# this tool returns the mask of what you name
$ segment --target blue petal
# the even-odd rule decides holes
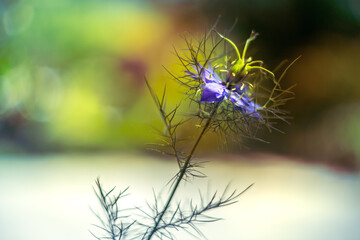
[[[225,85],[223,81],[221,81],[220,77],[215,73],[213,69],[209,66],[208,68],[204,68],[202,71],[201,75],[202,79],[205,83],[215,83],[223,85]]]
[[[184,71],[189,74],[191,78],[196,79],[198,79],[198,74],[200,73],[200,77],[203,82],[206,83],[215,83],[225,85],[225,84],[221,79],[215,72],[210,65],[208,68],[203,67],[200,63],[197,63],[197,65],[192,65],[193,69],[197,72],[195,73],[188,71]],[[199,72],[201,71],[201,73]]]
[[[200,103],[204,102],[208,102],[213,103],[222,101],[227,94],[228,96],[228,90],[223,85],[216,83],[207,83],[209,84],[205,84],[203,92],[201,98]]]
[[[248,88],[245,86],[244,85],[242,89],[238,86],[234,86],[234,88],[235,88],[237,93],[241,95],[241,94],[246,92]]]
[[[230,99],[233,102],[234,108],[238,110],[242,113],[246,115],[249,115],[256,118],[260,119],[261,117],[257,110],[260,106],[252,101],[247,97],[236,92],[231,92]]]

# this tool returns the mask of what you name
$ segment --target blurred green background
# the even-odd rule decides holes
[[[185,45],[181,36],[185,31],[194,35],[202,34],[212,26],[221,14],[218,30],[228,29],[238,20],[230,38],[239,44],[243,43],[253,29],[261,34],[248,51],[256,59],[263,59],[268,69],[273,69],[285,59],[292,60],[301,55],[300,59],[288,72],[283,81],[284,86],[297,85],[295,89],[296,98],[284,107],[293,115],[290,125],[282,124],[278,126],[286,134],[262,132],[260,137],[271,143],[247,141],[245,146],[233,145],[223,148],[214,134],[209,134],[199,149],[203,156],[200,161],[210,160],[202,171],[210,177],[187,182],[176,196],[182,201],[192,198],[198,187],[205,193],[209,186],[221,191],[232,178],[234,187],[241,191],[251,184],[256,183],[237,203],[213,214],[227,220],[201,226],[208,239],[250,239],[301,240],[306,239],[359,240],[360,200],[360,80],[358,72],[360,64],[360,1],[354,0],[81,0],[0,0],[0,188],[0,239],[12,240],[25,239],[35,240],[92,239],[88,230],[96,220],[89,208],[97,210],[99,206],[91,188],[96,177],[100,176],[107,190],[116,184],[121,190],[130,185],[131,195],[122,202],[126,206],[146,206],[146,201],[152,202],[154,191],[166,194],[163,187],[176,173],[178,167],[175,161],[143,152],[148,143],[159,141],[154,128],[162,129],[160,118],[144,83],[144,75],[159,92],[167,84],[169,105],[176,104],[182,96],[178,87],[163,67],[178,71],[177,58],[171,53],[173,46],[181,48]],[[185,129],[182,135],[193,135],[193,129]],[[191,239],[188,234],[178,239]]]
[[[25,153],[109,150],[124,151],[144,149],[144,143],[157,141],[152,127],[161,127],[157,112],[144,84],[145,74],[156,89],[168,85],[170,103],[176,103],[180,97],[178,89],[161,65],[173,70],[177,66],[176,58],[170,53],[173,45],[181,47],[183,43],[179,35],[186,31],[193,33],[203,32],[211,26],[221,14],[219,30],[228,28],[239,19],[231,37],[239,43],[243,42],[253,29],[261,34],[251,47],[250,52],[256,59],[263,59],[272,70],[284,59],[292,60],[302,54],[301,59],[292,67],[285,78],[285,86],[296,84],[296,99],[285,107],[293,117],[290,125],[283,124],[279,127],[287,134],[273,133],[260,135],[271,144],[251,142],[246,143],[252,150],[287,154],[325,163],[352,170],[358,170],[360,155],[360,79],[357,71],[360,64],[360,2],[355,0],[277,0],[233,1],[141,0],[136,1],[94,0],[53,0],[49,1],[33,0],[2,0],[0,7],[0,153]],[[202,147],[203,150],[213,150],[217,140],[210,136]],[[239,152],[239,146],[232,146],[228,151]]]

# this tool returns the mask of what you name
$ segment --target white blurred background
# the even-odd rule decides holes
[[[335,240],[358,240],[360,235],[358,224],[360,220],[360,179],[358,175],[342,173],[320,165],[316,166],[274,155],[259,154],[240,157],[231,155],[202,159],[210,160],[203,172],[209,177],[184,184],[176,196],[184,201],[191,198],[196,199],[198,189],[205,193],[217,190],[221,192],[231,180],[231,187],[241,191],[254,182],[253,187],[243,194],[236,204],[220,209],[214,210],[211,215],[225,219],[218,222],[199,225],[204,234],[211,240],[223,239],[234,240],[241,239],[298,240],[303,239],[316,240],[320,239]],[[114,185],[120,190],[130,186],[129,195],[120,202],[123,207],[141,207],[145,210],[145,200],[153,202],[153,188],[158,193],[174,174],[177,166],[175,162],[146,156],[130,154],[126,155],[107,154],[75,155],[37,156],[30,160],[26,157],[2,157],[0,163],[0,179],[1,187],[0,204],[1,208],[0,221],[0,239],[13,240],[25,239],[32,240],[55,240],[74,239],[81,240],[94,239],[88,231],[96,229],[90,225],[98,222],[90,210],[100,211],[100,206],[92,189],[95,179],[100,176],[105,189],[110,190]],[[176,236],[180,239],[197,239],[180,231]]]

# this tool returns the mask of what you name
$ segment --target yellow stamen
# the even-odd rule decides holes
[[[240,88],[241,92],[243,90],[245,85],[242,83],[242,86]]]

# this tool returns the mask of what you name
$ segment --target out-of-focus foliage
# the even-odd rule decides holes
[[[283,82],[289,86],[296,83],[296,99],[287,107],[294,117],[290,126],[278,126],[288,134],[276,134],[261,136],[272,143],[268,145],[248,143],[253,149],[274,151],[327,159],[326,146],[327,141],[319,141],[318,147],[306,148],[300,144],[306,135],[307,143],[328,124],[334,127],[326,131],[333,141],[330,145],[339,147],[339,159],[346,158],[352,167],[359,158],[358,138],[353,134],[349,138],[345,133],[355,133],[359,127],[359,121],[345,119],[356,119],[356,113],[348,110],[343,119],[339,109],[348,109],[360,103],[358,73],[360,54],[360,4],[355,0],[273,0],[240,1],[230,0],[171,1],[152,0],[124,1],[109,0],[105,1],[95,0],[86,1],[66,0],[9,0],[0,2],[0,111],[1,115],[0,136],[1,150],[6,151],[24,149],[29,150],[96,149],[143,146],[144,142],[155,140],[150,125],[157,124],[157,115],[144,86],[143,76],[147,75],[155,89],[161,89],[166,82],[169,93],[169,104],[173,104],[180,99],[176,85],[170,81],[170,76],[162,69],[162,65],[176,72],[177,68],[175,57],[170,54],[173,45],[181,49],[181,39],[176,35],[186,30],[195,35],[204,33],[221,14],[219,29],[231,28],[237,17],[238,21],[231,33],[232,38],[240,47],[252,29],[261,34],[248,53],[256,59],[261,56],[271,71],[284,59],[292,60],[302,54],[302,58],[289,71]],[[215,137],[207,139],[203,147],[213,148]],[[327,117],[339,111],[339,118]],[[341,146],[348,146],[343,152]]]
[[[124,1],[72,1],[68,0],[42,1],[29,0],[31,1],[4,1],[1,6],[1,34],[0,57],[1,65],[0,72],[1,82],[0,86],[1,112],[4,129],[1,135],[5,150],[10,147],[4,142],[12,143],[30,149],[40,149],[70,147],[101,148],[105,146],[125,146],[135,144],[139,138],[143,140],[149,138],[147,120],[142,115],[148,116],[151,111],[144,97],[143,77],[152,60],[158,58],[152,49],[160,46],[168,32],[168,22],[166,17],[148,4]],[[30,130],[38,125],[36,133]],[[157,67],[161,68],[160,62]]]

